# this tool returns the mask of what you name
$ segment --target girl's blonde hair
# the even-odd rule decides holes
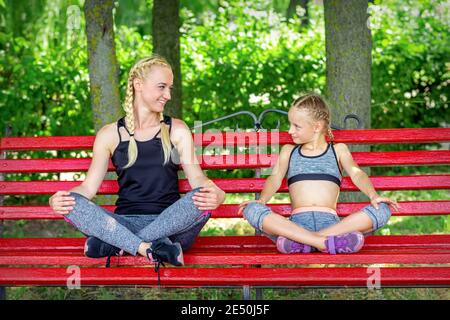
[[[331,141],[334,142],[334,137],[331,128],[331,115],[330,110],[324,98],[317,94],[313,93],[308,93],[301,96],[295,100],[291,107],[294,107],[301,110],[302,109],[307,110],[310,115],[314,121],[323,121],[325,126],[326,133]]]
[[[140,60],[131,68],[129,72],[125,98],[123,108],[126,114],[125,119],[125,125],[130,135],[130,138],[128,150],[128,162],[124,168],[129,168],[135,163],[138,155],[138,151],[136,141],[134,138],[135,126],[134,100],[135,96],[133,81],[135,79],[139,79],[144,80],[152,68],[156,66],[166,67],[171,69],[171,67],[167,60],[162,57],[155,55],[144,58]],[[161,138],[164,155],[164,165],[169,161],[172,147],[170,142],[169,127],[164,121],[164,116],[162,112],[159,115],[161,126]]]

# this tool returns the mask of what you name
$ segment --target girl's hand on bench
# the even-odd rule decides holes
[[[238,215],[242,215],[243,210],[244,210],[247,205],[254,202],[259,203],[265,205],[265,202],[260,199],[256,200],[250,200],[243,202],[239,205]]]
[[[378,195],[375,195],[370,198],[371,203],[377,210],[379,209],[379,205],[378,204],[383,202],[387,204],[393,208],[396,212],[398,212],[400,207],[396,201],[387,197],[383,197]]]
[[[57,192],[49,198],[49,204],[52,208],[54,212],[60,214],[64,215],[68,214],[72,209],[73,211],[73,205],[75,205],[75,200],[73,197],[69,196],[71,192],[65,191],[59,191]]]

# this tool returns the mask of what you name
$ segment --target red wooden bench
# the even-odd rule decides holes
[[[366,287],[374,271],[368,267],[374,264],[379,265],[380,285],[386,287],[450,286],[450,234],[415,235],[406,234],[402,235],[379,235],[367,237],[365,247],[358,254],[344,255],[331,255],[319,253],[286,255],[277,252],[273,242],[262,236],[200,236],[191,250],[185,253],[186,266],[161,268],[161,286],[187,287],[221,286],[256,287],[279,286],[300,287],[339,287],[343,286]],[[2,238],[0,242],[0,285],[7,286],[32,285],[50,285],[65,286],[70,275],[66,266],[75,265],[81,267],[81,285],[157,286],[157,276],[148,265],[145,258],[128,256],[111,258],[111,268],[104,268],[106,259],[91,259],[83,256],[84,238]],[[59,190],[67,190],[80,183],[72,181],[10,181],[10,173],[22,173],[22,177],[34,172],[80,172],[87,170],[91,159],[13,159],[0,160],[0,172],[5,175],[6,181],[0,181],[0,195],[49,195]],[[389,144],[443,142],[450,142],[450,128],[428,128],[424,129],[399,129],[339,130],[334,132],[336,141],[351,144]],[[422,150],[417,151],[354,152],[355,161],[362,166],[395,166],[450,165],[450,150]],[[95,137],[89,136],[75,137],[8,137],[0,139],[0,151],[14,152],[36,150],[62,150],[91,149]],[[376,190],[421,190],[450,188],[450,173],[400,176],[371,176]],[[281,132],[278,136],[262,133],[232,133],[193,135],[197,145],[208,146],[235,145],[239,142],[251,145],[277,142],[281,144],[292,143],[287,132]],[[203,156],[202,168],[207,169],[257,169],[271,166],[277,158],[276,154],[263,157],[242,155]],[[446,198],[432,201],[420,200],[400,202],[402,210],[393,216],[411,216],[450,215],[450,199]],[[47,205],[0,206],[0,220],[62,219],[59,215],[53,213]],[[264,183],[264,178],[222,178],[213,180],[226,192],[241,193],[256,193],[261,191]],[[214,211],[212,218],[237,218],[237,204],[226,204]],[[339,216],[345,216],[361,208],[365,203],[338,203]],[[113,194],[117,192],[117,182],[112,180],[104,180],[98,194]],[[290,214],[290,204],[271,205],[273,210],[286,216]],[[341,187],[344,192],[358,190],[346,176]],[[186,180],[180,180],[180,191],[185,192],[191,188]],[[283,183],[280,192],[287,192],[287,184]],[[108,210],[114,210],[114,205],[107,205]]]

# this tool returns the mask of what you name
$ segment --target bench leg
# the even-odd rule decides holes
[[[0,301],[5,300],[6,300],[6,288],[4,287],[0,287]],[[3,224],[3,220],[0,220],[0,239],[3,235],[3,228],[4,228]],[[2,202],[1,199],[0,202]]]
[[[263,289],[261,288],[257,288],[255,289],[256,291],[256,300],[263,300]]]
[[[262,300],[263,298],[263,293],[262,288],[256,288],[256,300]],[[261,176],[261,168],[257,168],[255,174],[255,178],[260,178]],[[255,200],[258,200],[260,197],[261,193],[255,193]],[[261,233],[259,230],[255,230],[255,235],[261,235]],[[255,265],[256,268],[261,268],[261,265]]]
[[[5,300],[6,300],[6,288],[4,287],[0,287],[0,301]],[[3,222],[4,224],[3,220],[0,220],[0,239],[3,235],[3,231],[4,227]],[[0,201],[0,205],[2,205],[3,204],[3,200],[1,196]]]
[[[251,293],[250,286],[248,285],[244,285],[243,288],[243,300],[250,300]]]

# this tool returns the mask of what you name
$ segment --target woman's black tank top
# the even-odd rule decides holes
[[[151,139],[146,141],[136,141],[138,150],[138,154],[136,162],[130,168],[122,169],[128,162],[128,149],[129,141],[123,141],[120,132],[120,127],[125,127],[124,117],[117,121],[118,132],[120,140],[119,144],[113,153],[111,158],[117,174],[119,187],[118,198],[116,202],[117,207],[115,213],[123,215],[159,214],[165,209],[181,198],[180,197],[178,185],[178,165],[173,162],[171,157],[168,163],[164,165],[164,156],[161,139],[157,137],[160,131]],[[164,116],[165,123],[169,125],[170,130],[172,122],[170,117]]]

